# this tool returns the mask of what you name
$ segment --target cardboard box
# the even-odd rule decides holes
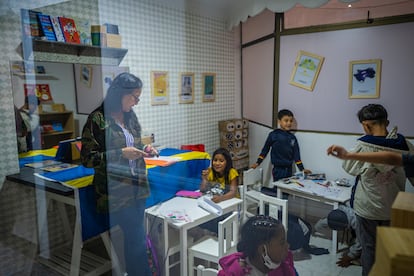
[[[414,275],[414,230],[394,227],[377,227],[376,253],[376,257],[374,265],[369,274],[371,276],[385,275],[389,276],[410,275]]]
[[[249,167],[249,158],[247,157],[242,159],[233,161],[233,167],[237,170],[245,169]],[[241,181],[242,179],[242,175],[240,175],[239,180],[239,185],[243,183]]]
[[[91,25],[91,33],[106,33],[107,31],[106,26],[104,25]]]
[[[106,47],[117,48],[122,48],[122,39],[121,35],[116,34],[112,34],[108,33],[106,35]]]
[[[392,206],[391,213],[391,226],[396,227],[407,228],[414,229],[414,193],[406,192],[399,192]]]

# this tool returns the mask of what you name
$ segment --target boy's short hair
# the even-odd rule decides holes
[[[348,220],[346,214],[342,210],[336,209],[335,209],[328,214],[327,221],[328,225],[331,229],[339,231],[343,230],[348,227]]]
[[[294,117],[293,113],[289,110],[287,109],[283,109],[279,111],[277,116],[278,120],[280,120],[285,116]]]
[[[375,121],[382,123],[387,122],[388,116],[386,109],[381,105],[379,104],[368,104],[359,110],[357,115],[360,122],[361,123],[364,121],[370,120]]]

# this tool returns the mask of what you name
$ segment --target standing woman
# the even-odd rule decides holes
[[[96,206],[98,212],[108,214],[108,222],[111,227],[119,225],[123,232],[125,265],[128,276],[143,275],[151,275],[146,252],[144,225],[144,219],[145,203],[150,191],[145,168],[144,156],[159,154],[151,145],[143,145],[141,141],[141,128],[136,115],[132,109],[139,101],[143,84],[139,78],[129,73],[121,73],[113,81],[108,89],[107,94],[102,104],[89,115],[82,132],[82,141],[81,158],[83,166],[95,168],[93,183],[96,193]]]

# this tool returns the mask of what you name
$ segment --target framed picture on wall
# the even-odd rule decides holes
[[[193,103],[194,101],[194,73],[190,73],[186,72],[187,73],[181,73],[180,75],[180,79],[179,102],[182,103]]]
[[[213,102],[215,101],[216,87],[216,74],[214,73],[203,73],[202,76],[202,80],[203,86],[202,84],[203,90],[202,88],[203,97],[202,101],[205,102]]]
[[[80,75],[80,79],[81,83],[85,85],[87,87],[91,87],[93,70],[92,66],[88,65],[86,65],[82,64],[81,66]]]
[[[349,98],[379,98],[380,87],[381,71],[381,59],[371,59],[369,60],[364,60],[350,61],[349,68]]]
[[[313,91],[315,85],[324,60],[324,57],[318,55],[303,51],[299,51],[297,56],[292,74],[289,83],[295,86],[311,91]]]
[[[169,103],[169,91],[168,76],[168,72],[164,71],[152,71],[151,74],[151,104],[154,105],[165,105]]]

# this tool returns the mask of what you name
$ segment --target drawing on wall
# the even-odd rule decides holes
[[[381,69],[381,59],[372,59],[370,60],[364,60],[350,61],[349,70],[349,98],[379,98],[380,85]]]
[[[182,103],[193,103],[194,101],[194,73],[181,73],[180,76],[180,87],[179,102]]]
[[[81,65],[80,76],[81,83],[88,87],[91,87],[92,80],[92,76],[93,72],[92,66],[88,65]]]
[[[202,74],[203,78],[202,77],[203,85],[203,91],[202,89],[203,95],[203,102],[214,102],[215,100],[216,86],[215,88],[216,82],[216,74],[214,73],[204,73]]]
[[[317,79],[323,62],[325,57],[320,56],[307,52],[303,51],[299,51],[296,59],[295,64],[289,83],[298,87],[311,91],[313,91]]]
[[[154,105],[164,105],[169,103],[168,79],[168,72],[164,71],[152,71],[151,74],[151,104]]]

